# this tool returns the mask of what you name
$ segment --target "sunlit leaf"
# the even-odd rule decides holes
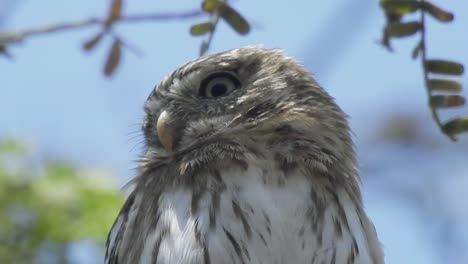
[[[209,22],[204,22],[206,23],[200,23],[192,25],[190,29],[190,34],[196,36],[203,35],[209,32],[213,29],[214,26],[213,23]]]
[[[418,22],[411,22],[407,23],[397,23],[389,24],[386,28],[386,34],[392,37],[404,37],[412,35],[419,31],[421,28],[421,24]]]
[[[238,12],[228,5],[223,3],[223,4],[220,8],[220,16],[237,32],[242,35],[243,35],[247,34],[250,30],[250,26],[246,19],[241,16]]]
[[[241,16],[237,11],[228,5],[224,2],[219,1],[215,0],[207,0],[202,3],[202,9],[207,12],[212,13],[216,11],[219,12],[220,17],[221,17],[237,32],[242,35],[247,34],[250,30],[250,26],[246,19]]]
[[[210,12],[210,13],[214,11],[217,7],[223,3],[217,0],[206,0],[202,2],[202,10],[207,11],[205,12]]]
[[[465,117],[461,118],[456,118],[449,121],[444,124],[443,127],[444,132],[450,135],[454,135],[468,132],[468,117]]]
[[[451,13],[447,11],[445,11],[429,2],[424,2],[424,10],[425,10],[432,16],[436,19],[442,22],[449,22],[453,20],[454,19],[454,15]]]
[[[8,160],[0,159],[0,238],[1,242],[0,251],[0,263],[33,263],[26,260],[25,256],[30,256],[32,260],[45,245],[56,245],[60,247],[65,246],[76,240],[87,240],[99,243],[103,243],[123,200],[116,188],[102,188],[101,184],[112,185],[113,179],[108,178],[109,174],[102,170],[83,171],[76,168],[68,163],[60,161],[48,161],[43,164],[43,169],[37,170],[30,167],[31,161],[28,157],[20,154],[21,160],[20,165],[25,167],[11,175],[4,168],[9,164]],[[4,145],[8,149],[15,149],[20,143],[8,140]],[[13,152],[16,158],[18,153]],[[22,174],[27,171],[27,175]]]
[[[464,104],[465,102],[465,98],[461,96],[455,95],[432,95],[430,98],[430,106],[433,108],[446,108],[460,106]]]
[[[26,147],[15,140],[11,139],[3,139],[1,140],[0,141],[0,153],[7,153],[5,154],[12,153],[24,153],[26,149]]]
[[[113,74],[120,61],[121,53],[121,46],[120,42],[116,39],[113,43],[111,47],[110,51],[108,55],[104,70],[105,76],[109,76]]]
[[[463,64],[462,64],[455,62],[443,60],[428,60],[425,62],[425,66],[428,72],[443,74],[455,75],[459,75],[463,74],[464,70]]]
[[[381,0],[380,3],[381,7],[387,12],[395,14],[401,15],[413,12],[417,10],[421,7],[421,3],[417,1],[413,1],[409,0],[406,1],[402,0]]]
[[[457,92],[461,91],[462,85],[458,82],[452,80],[440,79],[431,79],[428,81],[428,85],[430,89],[436,91],[453,92]]]
[[[83,49],[87,51],[89,51],[93,49],[100,40],[101,40],[104,33],[105,32],[101,31],[99,33],[94,36],[90,39],[86,41],[83,45]]]

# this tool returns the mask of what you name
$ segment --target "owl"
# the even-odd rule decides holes
[[[134,187],[109,232],[105,257],[105,264],[281,264],[285,263],[294,264],[383,264],[383,256],[374,226],[364,211],[360,189],[355,155],[346,116],[333,99],[302,66],[276,49],[268,49],[257,46],[248,46],[199,58],[180,67],[167,76],[152,92],[145,103],[142,129],[145,140],[145,149],[138,166],[137,176],[129,183]]]

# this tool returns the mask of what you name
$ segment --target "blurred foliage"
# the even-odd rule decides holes
[[[106,173],[97,171],[81,171],[70,164],[62,161],[50,161],[44,162],[37,168],[28,164],[32,164],[32,159],[28,154],[27,148],[14,140],[0,140],[0,263],[36,263],[35,259],[44,244],[50,244],[65,248],[70,243],[77,240],[92,240],[102,245],[123,201],[122,197],[115,188],[111,178]],[[65,254],[62,250],[61,254]]]
[[[386,17],[386,24],[383,31],[382,43],[388,50],[392,51],[391,39],[411,36],[417,33],[420,33],[420,38],[413,50],[412,55],[413,59],[421,58],[421,62],[428,100],[428,104],[435,122],[442,132],[452,140],[456,140],[456,135],[468,132],[468,117],[456,117],[446,121],[442,121],[439,116],[439,110],[450,108],[461,106],[465,104],[465,98],[457,93],[461,92],[462,87],[461,83],[453,79],[453,76],[458,76],[463,74],[464,70],[463,64],[449,60],[435,59],[429,59],[427,53],[426,30],[426,15],[429,15],[437,21],[443,23],[453,22],[454,16],[451,12],[444,10],[428,1],[423,0],[419,1],[409,0],[381,0],[380,5],[384,12]],[[409,16],[407,15],[415,12],[419,12],[420,16],[418,20],[409,22],[403,21]]]

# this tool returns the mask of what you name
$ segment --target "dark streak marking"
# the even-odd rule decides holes
[[[335,218],[334,217],[334,221],[335,233],[338,238],[342,238],[343,233],[342,230],[341,224],[339,220]]]
[[[336,249],[333,249],[332,257],[330,263],[331,264],[336,264]]]
[[[194,229],[195,237],[196,241],[200,243],[201,241],[201,233],[199,229],[199,220],[197,217],[195,220]]]
[[[315,259],[316,261],[317,254],[314,254],[313,258],[312,256],[311,264],[316,264]]]
[[[232,206],[235,216],[241,220],[243,227],[247,237],[250,238],[251,236],[251,229],[249,224],[242,209],[239,206],[233,199],[232,202]]]
[[[192,194],[191,205],[191,215],[195,215],[197,213],[199,205],[199,202],[201,198],[202,194],[200,191],[194,190]]]
[[[221,175],[219,171],[220,170],[214,169],[212,172],[213,177],[220,183],[222,183],[222,180]]]
[[[347,231],[350,231],[350,229],[346,215],[346,214],[343,207],[342,206],[339,202],[338,200],[338,196],[337,198],[335,193],[334,197],[337,206],[338,212],[341,222],[343,222]]]
[[[357,257],[359,254],[359,249],[357,243],[357,242],[354,236],[352,238],[353,242],[352,240],[354,252],[355,252]]]
[[[355,258],[355,254],[353,250],[351,250],[349,255],[348,257],[347,264],[354,264]]]
[[[242,244],[242,248],[245,255],[249,261],[251,260],[250,255],[247,248],[246,249],[245,244]]]
[[[203,246],[204,263],[205,264],[211,264],[211,261],[207,245],[206,244],[205,242]]]
[[[166,229],[164,230],[163,230],[155,243],[152,253],[152,262],[157,263],[157,259],[159,254],[159,251],[162,240],[169,232],[170,231]]]
[[[266,241],[263,235],[259,232],[257,232],[258,236],[259,236],[266,247],[268,246]]]
[[[263,213],[264,217],[268,225],[272,224],[271,223],[269,216],[264,212]]]
[[[212,192],[211,201],[211,205],[209,209],[209,225],[212,230],[216,227],[216,215],[220,208],[220,195],[217,191],[213,193]]]
[[[304,234],[305,230],[305,226],[302,226],[299,231],[298,233],[298,237],[302,237]]]
[[[241,263],[245,263],[243,257],[241,250],[241,249],[238,243],[234,238],[230,232],[228,231],[223,227],[223,229],[228,239],[233,246],[233,247],[241,262]]]
[[[109,259],[108,264],[118,264],[118,259],[119,253],[117,250],[120,246],[120,240],[121,242],[126,229],[130,209],[136,210],[133,207],[135,200],[136,195],[131,195],[127,200],[121,210],[116,220],[115,220],[107,238],[106,246],[108,247],[110,245],[110,240],[111,236],[110,236],[113,230],[116,226],[115,225],[118,221],[120,217],[123,217],[122,222],[114,240],[114,244],[112,248],[111,247],[109,253],[109,247],[106,251],[105,259]]]
[[[317,242],[319,246],[322,246],[323,242],[323,230],[320,230],[317,234]]]

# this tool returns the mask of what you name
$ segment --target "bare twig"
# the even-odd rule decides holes
[[[103,25],[107,22],[107,18],[97,18],[95,17],[82,20],[75,21],[39,27],[16,32],[0,32],[0,46],[4,46],[8,44],[20,42],[29,37],[36,35],[40,35],[50,33],[54,33],[60,31],[81,28],[94,25]],[[180,13],[165,13],[153,14],[155,13],[129,15],[120,17],[111,22],[113,23],[130,22],[132,23],[139,22],[145,22],[165,20],[175,20],[190,19],[201,15],[202,11],[198,10],[189,11]]]

